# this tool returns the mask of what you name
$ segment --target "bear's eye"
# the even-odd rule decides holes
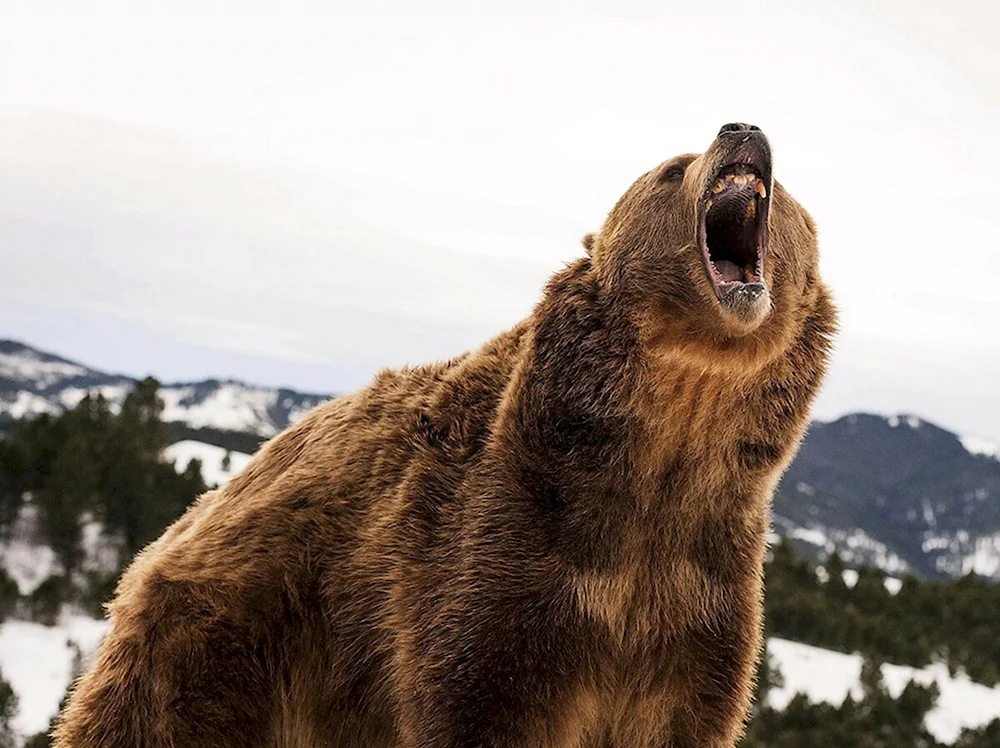
[[[661,175],[661,181],[668,182],[676,182],[683,179],[685,171],[685,167],[679,164],[675,164],[667,168]]]

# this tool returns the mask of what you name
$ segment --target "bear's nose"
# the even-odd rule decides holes
[[[760,131],[759,127],[746,123],[734,122],[723,125],[719,132],[719,136],[729,132],[739,132]]]

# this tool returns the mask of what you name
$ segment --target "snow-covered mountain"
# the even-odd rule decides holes
[[[829,423],[813,423],[796,458],[783,479],[775,496],[774,524],[778,533],[793,539],[799,548],[820,555],[836,548],[849,564],[875,564],[891,574],[913,573],[929,578],[956,576],[970,572],[1000,580],[1000,449],[985,440],[964,438],[917,417],[853,414]]]
[[[265,438],[276,434],[313,407],[327,399],[328,395],[297,392],[293,390],[253,386],[239,381],[211,379],[197,382],[161,385],[160,394],[164,402],[163,420],[184,423],[193,428],[207,428],[252,433]],[[89,390],[99,392],[115,405],[119,405],[135,381],[127,376],[106,373],[14,341],[0,339],[0,423],[43,413],[56,413],[76,405]]]

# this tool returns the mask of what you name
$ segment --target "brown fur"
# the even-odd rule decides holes
[[[555,275],[530,318],[476,350],[445,363],[381,372],[365,390],[330,401],[270,442],[227,487],[207,494],[137,558],[122,579],[110,609],[112,627],[92,667],[78,682],[55,735],[56,748],[357,747],[722,748],[732,746],[742,731],[761,639],[762,568],[771,491],[797,446],[822,375],[835,322],[830,296],[818,277],[814,226],[806,213],[776,182],[772,188],[766,273],[772,311],[756,327],[729,318],[715,298],[694,240],[696,202],[721,153],[718,141],[705,155],[675,158],[640,178],[613,209],[600,233],[586,240],[588,255]],[[687,167],[682,182],[662,178],[675,165]]]

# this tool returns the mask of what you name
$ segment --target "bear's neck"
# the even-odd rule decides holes
[[[636,316],[601,289],[584,259],[554,277],[533,317],[534,324],[500,421],[502,438],[510,450],[527,491],[533,498],[565,514],[571,527],[573,518],[594,518],[607,539],[615,535],[609,529],[655,513],[689,517],[726,516],[736,506],[764,528],[771,490],[784,467],[791,458],[806,424],[810,405],[822,375],[829,330],[810,323],[809,315],[782,355],[748,378],[691,366],[653,354],[643,342]]]

